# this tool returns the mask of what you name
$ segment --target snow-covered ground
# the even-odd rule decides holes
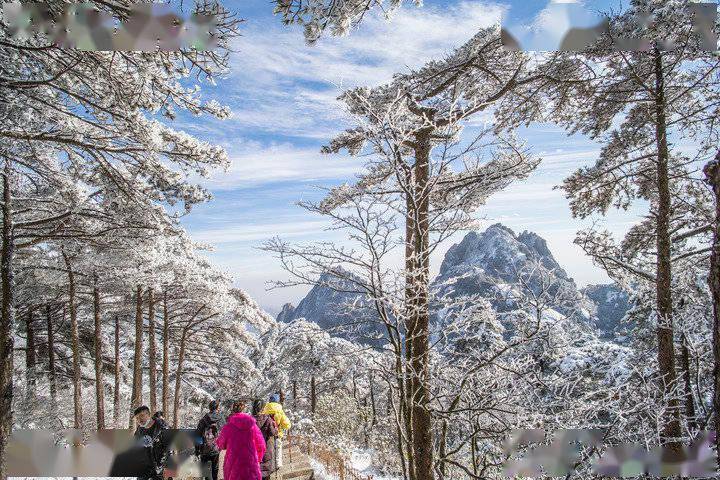
[[[355,449],[350,456],[350,465],[361,474],[371,477],[375,480],[401,480],[400,477],[390,477],[381,475],[373,468],[373,451],[370,449]],[[311,459],[310,463],[315,471],[315,479],[320,480],[339,480],[338,476],[329,472],[321,462]]]

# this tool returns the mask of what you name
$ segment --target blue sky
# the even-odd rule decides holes
[[[228,3],[245,21],[231,58],[232,72],[207,94],[230,106],[235,114],[231,120],[218,121],[203,117],[181,121],[181,127],[208,141],[221,144],[228,150],[232,163],[230,169],[203,182],[215,195],[214,201],[196,208],[183,222],[194,238],[215,246],[210,256],[266,309],[274,313],[286,302],[298,303],[308,289],[301,288],[267,291],[266,282],[286,277],[275,258],[256,249],[265,240],[276,235],[291,241],[343,240],[337,233],[326,233],[324,219],[310,215],[295,205],[296,201],[321,198],[322,192],[316,187],[328,187],[353,180],[363,162],[342,155],[320,156],[319,148],[349,123],[335,97],[344,89],[357,85],[376,85],[389,80],[393,73],[418,66],[464,43],[481,26],[496,22],[503,11],[513,23],[538,25],[547,20],[548,1],[514,0],[508,3],[426,0],[424,7],[407,6],[389,22],[373,14],[347,38],[325,38],[313,47],[305,46],[300,28],[284,27],[273,14],[269,0],[247,0]],[[568,138],[562,130],[550,125],[537,125],[519,132],[533,150],[545,160],[527,181],[516,184],[492,198],[477,214],[485,224],[501,222],[518,231],[531,230],[545,237],[558,260],[580,285],[607,281],[607,277],[572,243],[576,231],[590,223],[573,219],[562,193],[554,188],[574,169],[592,163],[600,147],[581,137]],[[637,212],[611,215],[602,222],[619,236],[637,219]],[[461,238],[454,238],[439,250],[433,262],[437,269],[447,248]],[[610,2],[586,2],[590,8],[605,8]]]

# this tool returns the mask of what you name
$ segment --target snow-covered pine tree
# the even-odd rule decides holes
[[[713,346],[713,359],[714,363],[713,374],[713,407],[715,418],[715,430],[720,432],[720,152],[718,152],[713,160],[706,165],[704,171],[707,181],[714,193],[715,209],[712,244],[711,263],[709,270],[708,281],[711,291],[713,302],[713,326],[712,330]],[[720,466],[720,436],[716,435],[716,446],[718,458],[718,463]]]
[[[554,121],[564,126],[572,133],[582,133],[602,142],[603,148],[595,165],[578,170],[563,183],[574,216],[582,218],[605,213],[612,208],[626,209],[635,204],[649,204],[649,212],[645,220],[630,231],[621,245],[616,245],[609,233],[590,230],[578,234],[577,243],[617,280],[630,288],[640,288],[655,301],[651,312],[656,320],[656,357],[661,392],[667,405],[661,435],[672,447],[667,451],[678,453],[682,435],[675,348],[677,324],[673,321],[682,305],[683,278],[688,279],[687,289],[692,289],[692,275],[674,275],[680,272],[702,272],[707,264],[710,225],[708,192],[702,186],[698,173],[703,160],[716,151],[718,133],[714,117],[718,106],[718,74],[720,65],[717,56],[703,50],[701,39],[694,34],[688,0],[639,0],[630,2],[629,9],[610,18],[610,32],[582,53],[559,52],[545,56],[550,63],[540,66],[550,75],[541,82],[527,89],[529,102],[506,103],[509,115],[519,121],[538,119]],[[650,38],[650,47],[643,51],[620,51],[612,41],[624,38]],[[650,15],[647,26],[638,21],[645,13]],[[684,142],[691,142],[689,154]]]
[[[403,345],[395,341],[394,349],[404,367],[403,407],[403,438],[407,439],[406,452],[408,478],[415,480],[433,479],[432,420],[429,407],[429,257],[435,247],[454,232],[473,226],[473,213],[488,197],[518,179],[527,176],[537,164],[510,135],[494,136],[491,128],[482,129],[472,138],[462,137],[464,122],[481,112],[492,112],[494,106],[517,87],[536,81],[540,74],[531,72],[529,57],[520,52],[508,52],[503,48],[498,27],[482,31],[446,58],[431,62],[421,69],[396,76],[392,82],[375,88],[357,88],[344,93],[341,98],[356,121],[356,126],[337,136],[324,151],[331,152],[346,150],[355,155],[364,153],[369,155],[367,170],[354,185],[345,185],[332,190],[322,203],[308,208],[331,217],[339,224],[352,230],[381,232],[394,230],[394,220],[382,220],[380,211],[397,212],[404,225],[404,282],[401,308],[380,309],[380,317],[388,319],[389,338],[403,339]],[[378,265],[370,268],[362,289],[370,292],[378,305],[388,301],[387,294],[379,292],[373,284],[385,274]],[[278,242],[267,246],[284,257],[298,255],[305,260],[312,256]],[[352,264],[354,257],[336,249],[337,256],[324,264],[332,276],[344,258]],[[386,252],[386,241],[379,234],[375,240],[361,241],[373,251]],[[352,214],[353,209],[368,222],[358,221]],[[400,320],[402,331],[398,336],[396,319]],[[363,262],[354,260],[362,268]]]
[[[412,2],[417,5],[421,5],[421,0],[286,0],[272,0],[275,5],[274,13],[281,15],[284,24],[298,24],[304,26],[304,32],[307,42],[312,43],[316,42],[326,31],[330,31],[332,35],[343,35],[348,34],[352,27],[357,26],[371,10],[375,9],[383,11],[388,16],[403,4]]]
[[[226,164],[225,151],[171,128],[154,117],[159,114],[172,119],[178,109],[224,117],[229,113],[215,102],[203,102],[195,89],[182,84],[192,74],[210,79],[226,65],[228,40],[235,35],[237,21],[218,2],[194,3],[194,12],[215,14],[219,22],[217,50],[143,53],[135,52],[96,52],[62,49],[49,44],[45,36],[37,34],[26,40],[11,40],[9,26],[0,18],[2,29],[0,99],[3,120],[0,152],[3,162],[3,239],[1,261],[3,299],[0,332],[0,387],[2,391],[0,429],[0,476],[4,477],[5,446],[12,424],[14,301],[14,253],[58,235],[57,227],[68,217],[82,214],[85,203],[108,193],[103,187],[112,183],[128,202],[140,199],[171,203],[182,202],[188,207],[208,197],[205,191],[187,182],[188,175]],[[127,18],[131,2],[108,3],[98,2],[96,7],[120,19]],[[67,201],[65,191],[78,185],[88,186],[83,197]],[[35,208],[26,211],[19,208],[30,188]],[[49,2],[50,15],[59,15],[66,4],[62,2]],[[54,200],[64,199],[54,209],[48,209],[47,194],[55,195]],[[23,229],[32,230],[30,238],[21,239]]]

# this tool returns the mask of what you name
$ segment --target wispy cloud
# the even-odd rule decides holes
[[[299,147],[289,143],[274,143],[266,144],[256,141],[248,141],[232,148],[230,155],[232,164],[227,172],[217,173],[204,183],[215,190],[227,190],[275,182],[311,182],[335,179],[349,179],[362,168],[362,160],[345,155],[322,155],[317,147]]]
[[[199,242],[216,245],[247,242],[258,243],[276,236],[291,238],[302,236],[314,236],[323,233],[328,226],[328,222],[322,220],[312,221],[277,222],[249,225],[238,225],[230,227],[193,231],[193,239]]]
[[[455,6],[434,8],[410,8],[398,14],[389,22],[379,15],[370,15],[359,30],[347,37],[326,39],[314,46],[304,46],[300,30],[250,23],[236,43],[230,94],[223,97],[233,106],[235,127],[266,131],[277,135],[326,139],[336,133],[345,118],[336,98],[343,89],[360,85],[376,85],[391,79],[394,73],[420,66],[432,59],[440,57],[465,42],[482,27],[499,22],[502,9],[499,5],[480,2],[464,3]]]

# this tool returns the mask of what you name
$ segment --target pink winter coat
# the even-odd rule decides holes
[[[239,413],[230,415],[217,440],[218,449],[227,450],[224,462],[223,471],[225,480],[261,480],[260,462],[264,455],[266,447],[263,435],[257,426],[256,421],[253,417],[245,413]]]

